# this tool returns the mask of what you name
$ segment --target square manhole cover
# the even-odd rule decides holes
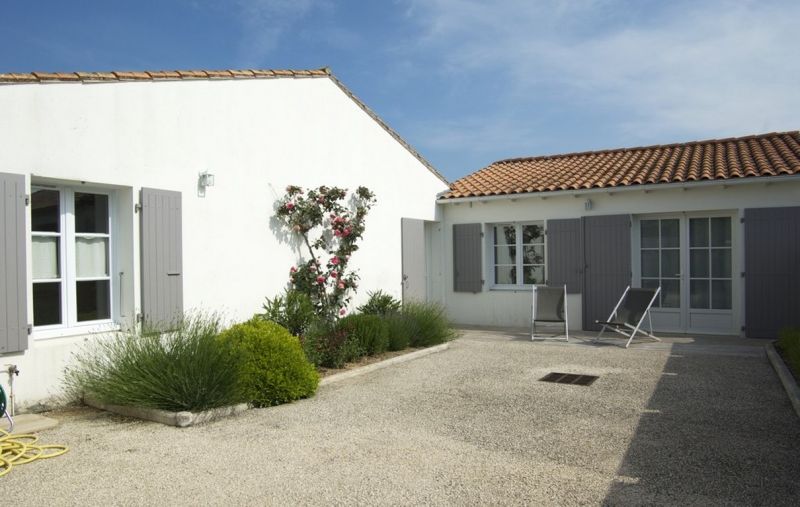
[[[592,375],[573,374],[554,372],[552,372],[538,380],[546,382],[587,386],[591,385],[596,380],[600,377]]]

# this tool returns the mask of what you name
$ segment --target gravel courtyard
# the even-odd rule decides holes
[[[720,353],[684,348],[653,350],[533,343],[525,340],[468,331],[446,351],[321,388],[315,398],[286,406],[250,411],[238,417],[183,430],[84,409],[56,414],[62,425],[41,435],[44,442],[69,444],[71,451],[62,457],[21,466],[0,480],[1,498],[19,505],[98,504],[466,504],[591,504],[795,505],[800,497],[800,423],[761,348],[719,349]],[[591,387],[548,384],[537,380],[550,371],[585,373],[601,376]]]

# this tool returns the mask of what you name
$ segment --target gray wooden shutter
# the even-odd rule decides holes
[[[597,330],[596,320],[606,320],[625,289],[631,283],[631,215],[609,215],[583,217],[585,263],[584,284],[582,298],[583,330]]]
[[[23,351],[28,347],[26,241],[26,196],[25,177],[21,175],[0,173],[0,237],[2,241],[0,248],[0,355]]]
[[[182,233],[181,192],[142,188],[141,193],[141,240],[141,262],[143,326],[148,330],[165,329],[180,318],[183,312]]]
[[[583,233],[581,219],[559,219],[547,221],[547,283],[551,286],[562,286],[566,283],[568,293],[580,293],[582,289],[584,264]]]
[[[800,327],[800,207],[784,207],[782,208],[767,208],[745,209],[745,332],[748,337],[759,338],[776,338],[780,330],[785,327]]]
[[[469,292],[476,293],[482,291],[482,255],[481,224],[454,224],[453,229],[454,292]]]

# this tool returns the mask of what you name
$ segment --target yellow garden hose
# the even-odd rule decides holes
[[[38,436],[33,434],[12,434],[0,429],[0,477],[7,474],[15,466],[30,463],[36,460],[50,458],[62,455],[68,451],[68,447],[63,445],[35,445],[38,440]]]

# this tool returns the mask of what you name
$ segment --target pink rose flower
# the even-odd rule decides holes
[[[343,282],[339,282],[337,286],[339,289],[343,289],[345,288],[345,284]]]
[[[332,265],[338,265],[340,261],[338,257],[337,256],[333,256],[335,257],[332,257],[330,262],[331,262]]]
[[[294,266],[293,265],[290,269],[291,274],[292,273],[296,273],[297,272],[297,268]]]
[[[292,203],[290,202],[285,205],[286,209],[291,210],[296,206]]]
[[[323,276],[318,276],[316,280],[317,282],[321,284],[325,282],[325,277]]]
[[[347,311],[343,308],[342,308],[339,313],[340,315],[344,315],[346,312]]]
[[[334,278],[338,277],[338,272],[336,271],[331,271],[330,276]]]

